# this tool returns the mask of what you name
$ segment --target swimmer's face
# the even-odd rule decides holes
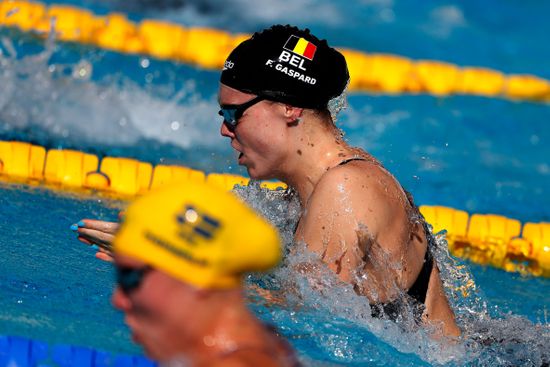
[[[251,178],[258,179],[264,179],[277,178],[277,174],[281,166],[285,161],[287,135],[285,119],[282,114],[283,104],[262,100],[245,109],[234,127],[222,120],[220,134],[231,139],[231,146],[238,152],[238,164],[246,167]],[[221,83],[219,91],[219,106],[240,105],[253,100],[257,96],[238,91]]]
[[[150,357],[159,361],[166,361],[172,358],[186,354],[186,349],[199,334],[200,326],[196,320],[201,317],[195,317],[200,309],[200,298],[196,289],[179,281],[156,269],[150,268],[143,275],[138,285],[130,290],[126,290],[119,284],[115,290],[112,299],[113,306],[124,312],[126,323],[132,332],[132,337],[135,342],[143,346],[145,353]],[[130,257],[117,255],[115,259],[116,268],[121,268],[129,274],[134,270],[134,281],[140,270],[147,268],[145,264]]]

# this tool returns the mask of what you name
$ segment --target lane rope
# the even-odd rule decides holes
[[[49,366],[53,363],[57,366],[78,366],[101,367],[107,366],[118,367],[155,367],[158,365],[144,356],[117,354],[87,347],[83,347],[66,344],[50,344],[39,340],[35,340],[18,336],[12,336],[0,335],[0,366]]]

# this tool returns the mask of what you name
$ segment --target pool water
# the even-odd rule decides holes
[[[2,290],[0,314],[1,334],[20,335],[53,342],[90,346],[107,350],[132,350],[122,320],[110,305],[113,277],[111,265],[94,259],[94,251],[76,241],[74,233],[67,228],[67,223],[72,223],[73,216],[98,216],[104,218],[116,218],[116,211],[113,206],[100,200],[83,199],[58,195],[45,190],[20,186],[1,187],[1,199],[2,213],[0,225],[3,234],[0,285]]]
[[[218,73],[137,56],[122,55],[72,44],[45,44],[16,30],[0,29],[0,140],[19,139],[52,148],[77,149],[103,156],[127,156],[157,164],[178,163],[208,172],[246,173],[237,165],[228,143],[219,134],[216,96]],[[550,148],[549,105],[478,97],[388,96],[350,94],[349,107],[340,114],[338,122],[349,142],[370,151],[412,192],[418,204],[445,205],[475,213],[497,213],[526,222],[550,221]],[[420,331],[404,331],[394,324],[369,318],[364,300],[323,272],[323,287],[314,287],[288,268],[309,256],[299,245],[288,245],[295,249],[280,269],[270,276],[251,280],[269,287],[294,289],[285,306],[266,306],[259,300],[250,305],[261,318],[276,325],[298,350],[306,364],[358,366],[369,365],[540,365],[542,358],[549,359],[550,331],[550,280],[526,277],[449,258],[443,251],[438,254],[448,291],[468,340],[455,347],[443,350]],[[545,39],[550,27],[544,15],[550,13],[549,3],[510,1],[426,1],[419,3],[386,0],[346,2],[296,0],[279,2],[240,0],[225,1],[111,1],[89,0],[76,3],[100,13],[123,10],[136,20],[148,17],[162,18],[188,25],[204,25],[236,32],[251,32],[274,22],[290,22],[311,28],[319,36],[328,38],[332,44],[372,52],[389,52],[413,58],[431,58],[460,64],[490,67],[509,73],[529,73],[550,79],[550,50]],[[56,193],[36,187],[4,185],[0,187],[0,229],[3,253],[0,259],[0,334],[20,335],[57,343],[84,345],[115,352],[139,353],[139,348],[131,343],[121,316],[108,304],[114,278],[110,266],[93,258],[93,251],[76,241],[68,226],[84,217],[114,220],[123,203],[96,198]],[[240,193],[287,232],[291,227],[283,203],[252,187]],[[471,277],[477,289],[464,299],[455,289]],[[500,343],[478,343],[489,336]]]

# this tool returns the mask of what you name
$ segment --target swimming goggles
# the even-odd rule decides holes
[[[265,97],[257,96],[249,101],[241,104],[235,105],[221,105],[218,114],[224,118],[224,122],[230,131],[234,131],[237,125],[238,121],[242,116],[246,110],[255,104],[265,99]]]
[[[116,280],[118,285],[121,289],[123,293],[128,294],[138,288],[141,284],[145,275],[154,268],[147,266],[140,268],[136,268],[124,267],[116,266]]]

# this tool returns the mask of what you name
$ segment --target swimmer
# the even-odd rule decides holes
[[[125,321],[132,331],[133,339],[143,347],[147,355],[157,361],[173,366],[297,366],[298,362],[289,344],[277,336],[273,330],[260,322],[247,307],[242,284],[242,277],[246,272],[268,270],[279,262],[282,250],[277,230],[231,194],[208,185],[186,182],[155,191],[138,199],[129,207],[122,224],[114,239],[114,260],[117,276],[117,285],[112,298],[113,306],[125,313]]]
[[[357,292],[370,300],[373,316],[397,317],[399,297],[408,299],[418,307],[418,319],[438,329],[442,335],[458,336],[460,332],[445,294],[436,262],[432,254],[434,243],[426,225],[411,197],[391,174],[369,153],[348,145],[335,125],[330,111],[334,104],[342,104],[349,76],[345,59],[342,54],[314,36],[308,31],[289,26],[277,25],[256,34],[236,47],[227,58],[221,74],[219,93],[220,114],[223,118],[221,134],[230,139],[231,145],[238,153],[238,163],[246,167],[251,179],[277,179],[283,181],[297,194],[302,206],[302,213],[295,231],[295,240],[305,242],[310,250],[316,252],[341,280],[352,284]]]

